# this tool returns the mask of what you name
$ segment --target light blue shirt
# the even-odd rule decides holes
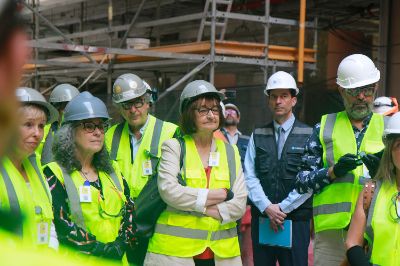
[[[135,134],[131,131],[130,127],[128,127],[129,131],[130,139],[131,140],[132,152],[131,157],[132,155],[132,161],[133,163],[136,156],[142,140],[143,138],[144,133],[148,124],[149,119],[149,115],[144,125],[143,126],[139,131],[141,135],[140,139],[136,139],[136,138]]]
[[[262,213],[264,213],[265,209],[272,204],[271,202],[265,194],[259,180],[256,175],[255,168],[255,155],[256,157],[255,149],[253,133],[250,138],[245,157],[244,164],[245,179],[248,190],[248,195],[250,199],[260,211]],[[299,194],[295,189],[291,191],[287,197],[279,203],[280,209],[285,213],[290,213],[301,205],[310,197],[311,197],[312,193]],[[273,121],[275,133],[277,133],[279,127],[282,126],[285,131],[285,142],[289,135],[290,131],[293,126],[295,119],[293,113],[290,118],[281,125],[279,125],[277,122]],[[277,141],[278,134],[275,134],[275,137]]]

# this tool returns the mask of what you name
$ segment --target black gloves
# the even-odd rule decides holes
[[[126,245],[124,241],[120,238],[117,238],[115,241],[106,243],[106,244],[99,242],[97,242],[95,247],[93,251],[92,252],[93,255],[110,259],[121,260],[125,252]]]
[[[367,154],[361,157],[362,162],[363,162],[369,171],[371,178],[374,178],[377,172],[379,165],[383,152],[383,150],[379,152],[374,154]]]
[[[358,166],[362,164],[362,161],[358,159],[357,155],[352,154],[348,153],[348,154],[343,155],[333,167],[333,172],[336,177],[341,177],[345,175],[348,172],[355,169]]]

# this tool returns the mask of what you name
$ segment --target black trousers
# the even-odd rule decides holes
[[[254,217],[252,220],[252,231],[253,253],[254,266],[276,266],[276,262],[278,261],[280,266],[308,266],[308,248],[310,240],[310,221],[292,221],[292,248],[289,249],[264,245],[259,245],[259,228],[258,217]]]

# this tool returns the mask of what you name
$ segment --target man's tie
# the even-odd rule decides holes
[[[281,157],[282,152],[284,144],[285,144],[285,130],[281,127],[279,127],[278,130],[278,159],[282,158]]]

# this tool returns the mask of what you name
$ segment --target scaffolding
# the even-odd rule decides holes
[[[213,84],[214,80],[216,63],[247,64],[262,67],[265,83],[268,77],[268,67],[282,67],[297,68],[299,83],[303,82],[304,68],[315,69],[316,57],[316,49],[304,48],[304,36],[305,28],[315,29],[317,21],[309,22],[305,20],[306,0],[300,0],[300,20],[278,18],[270,16],[270,0],[265,1],[265,16],[260,16],[231,12],[232,0],[206,0],[204,12],[138,23],[137,20],[146,0],[142,0],[131,22],[126,25],[112,26],[110,22],[107,28],[68,34],[63,33],[40,13],[38,6],[31,6],[25,3],[26,7],[34,13],[36,25],[35,34],[35,40],[30,41],[29,45],[36,50],[35,59],[24,67],[28,73],[28,78],[35,78],[35,85],[38,89],[38,77],[42,75],[49,75],[77,73],[83,69],[92,71],[80,87],[91,79],[97,79],[100,75],[107,74],[108,85],[107,92],[111,95],[111,75],[114,70],[126,68],[145,68],[157,66],[172,66],[190,62],[197,63],[197,66],[182,77],[163,93],[161,98],[204,68],[209,65],[209,79]],[[201,20],[196,42],[153,47],[142,50],[122,48],[128,35],[133,27],[150,27],[185,22],[195,20]],[[228,23],[228,19],[261,23],[264,28],[264,43],[256,43],[229,41],[224,41],[224,37]],[[270,27],[275,24],[294,26],[299,26],[299,38],[298,47],[279,46],[269,44],[269,33]],[[80,45],[72,41],[73,38],[80,38],[103,33],[117,32],[118,31],[126,31],[117,48]],[[80,52],[81,56],[76,56],[39,60],[38,49],[48,49],[64,51]],[[59,36],[38,39],[39,18]],[[203,31],[206,26],[210,26],[210,41],[202,41]],[[314,41],[314,47],[316,47],[317,37],[315,32]],[[63,69],[49,69],[49,67],[63,67]],[[223,11],[216,9],[221,6],[226,7]],[[217,27],[219,31],[219,37],[217,41]],[[58,43],[61,39],[64,43]]]

